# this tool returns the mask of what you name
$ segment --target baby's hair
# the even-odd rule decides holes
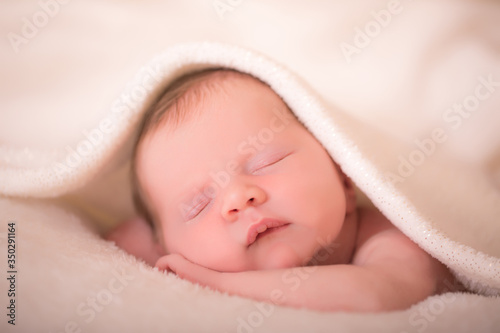
[[[166,87],[150,105],[145,111],[140,125],[139,130],[133,149],[131,164],[131,178],[133,201],[138,214],[144,218],[153,228],[156,232],[155,223],[155,218],[152,211],[147,202],[147,197],[144,192],[139,181],[137,173],[137,154],[142,140],[151,132],[157,129],[160,125],[168,123],[173,129],[195,113],[197,103],[203,102],[205,96],[214,92],[224,91],[222,83],[228,77],[233,75],[254,77],[231,69],[223,68],[210,68],[183,75],[176,79]]]

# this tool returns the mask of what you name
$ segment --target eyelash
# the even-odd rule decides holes
[[[191,220],[198,216],[205,208],[210,202],[210,200],[204,196],[203,197],[200,201],[193,205],[187,217],[186,218],[187,221]]]
[[[289,153],[282,155],[278,155],[278,157],[276,159],[275,157],[271,158],[271,161],[269,162],[262,163],[262,165],[258,165],[257,163],[257,167],[251,172],[254,173],[255,173],[265,168],[273,165],[281,161],[290,155],[292,154],[290,153]]]

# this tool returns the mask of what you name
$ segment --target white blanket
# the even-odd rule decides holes
[[[7,77],[2,88],[4,102],[0,127],[0,193],[15,198],[1,200],[3,244],[7,243],[8,222],[15,222],[17,247],[17,292],[15,298],[17,309],[16,327],[25,331],[139,331],[278,331],[374,330],[402,332],[457,331],[498,331],[500,299],[488,295],[500,294],[500,223],[500,137],[499,133],[500,71],[498,30],[499,6],[492,2],[377,2],[367,7],[360,2],[289,4],[250,2],[196,2],[199,11],[176,4],[177,15],[168,14],[163,5],[153,2],[144,10],[135,5],[61,4],[43,0],[27,10],[20,5],[10,6],[7,59],[1,63]],[[248,72],[267,82],[282,97],[364,193],[397,227],[432,255],[447,265],[470,289],[485,296],[457,293],[434,296],[406,311],[370,315],[352,314],[330,314],[276,307],[210,291],[149,268],[102,239],[96,232],[131,215],[130,193],[126,175],[131,139],[144,105],[158,87],[185,71],[218,64]],[[121,35],[111,27],[122,27],[133,18],[140,25],[128,30],[133,40],[105,39]],[[74,21],[91,17],[102,23],[85,31]],[[31,19],[38,32],[31,39],[22,35]],[[208,38],[226,43],[176,43]],[[196,24],[207,29],[194,33],[185,27]],[[50,43],[66,38],[71,44],[56,46]],[[144,60],[160,49],[164,51],[151,61]],[[105,54],[98,46],[110,51],[107,61],[99,61]],[[42,19],[41,10],[51,22],[42,27]],[[8,290],[10,284],[4,278],[1,290]],[[166,42],[155,42],[150,38],[161,39],[164,33]],[[0,327],[15,328],[4,320]],[[74,34],[65,38],[65,27]],[[81,11],[99,8],[100,13]],[[16,23],[12,17],[28,18]],[[97,49],[84,46],[91,41]],[[16,35],[28,40],[20,43]],[[174,38],[172,32],[182,31]]]

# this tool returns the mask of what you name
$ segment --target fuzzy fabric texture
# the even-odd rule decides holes
[[[104,82],[81,82],[85,72],[56,70],[45,75],[62,78],[46,82],[49,89],[27,101],[16,81],[1,91],[11,91],[0,126],[3,143],[0,147],[0,193],[11,198],[0,200],[2,247],[7,245],[7,222],[16,222],[18,249],[18,326],[21,331],[135,331],[288,332],[344,330],[394,332],[494,332],[500,328],[498,317],[500,282],[500,223],[499,136],[500,72],[497,25],[500,9],[496,2],[399,2],[399,11],[389,12],[389,4],[379,0],[368,9],[360,2],[291,4],[285,9],[294,19],[279,14],[284,5],[245,2],[218,21],[220,12],[211,8],[214,20],[178,3],[176,9],[201,25],[206,24],[210,39],[226,43],[200,42],[184,43],[208,37],[183,30],[178,38],[169,37],[160,45],[143,41],[159,29],[166,32],[184,24],[159,9],[168,9],[153,1],[147,10],[139,11],[131,4],[121,7],[108,3],[102,7],[90,1],[86,4],[68,4],[40,36],[18,46],[20,54],[7,59],[21,71],[15,73],[5,66],[8,79],[26,80],[39,67],[26,65],[23,59],[37,59],[43,67],[62,63],[48,56],[52,38],[60,38],[65,28],[72,28],[92,42],[106,44],[97,31],[81,32],[69,23],[88,16],[94,7],[100,9],[98,22],[120,26],[137,11],[139,24],[130,40],[117,42],[111,54],[119,60],[124,45],[142,46],[147,57],[134,52],[133,65],[108,69],[94,59],[86,69]],[[405,311],[379,314],[322,313],[272,306],[207,290],[150,268],[99,237],[99,230],[106,221],[116,221],[132,214],[127,169],[131,144],[141,112],[159,89],[181,73],[210,66],[226,66],[247,72],[267,82],[285,101],[369,199],[406,235],[450,268],[475,294],[450,293],[430,298]],[[61,49],[76,60],[96,56],[87,49]],[[14,121],[12,109],[48,131],[42,135],[37,126]],[[383,32],[365,37],[357,33],[377,24]],[[25,16],[22,5],[12,5],[9,18]],[[278,46],[271,26],[282,24],[282,43]],[[318,6],[323,14],[307,16],[308,6]],[[260,21],[264,27],[253,30],[243,24]],[[165,19],[158,12],[166,14],[174,23],[159,25]],[[147,61],[151,52],[160,50],[159,55]],[[0,327],[16,331],[3,320]],[[11,19],[6,18],[7,26],[16,31]],[[220,22],[227,22],[225,31],[219,31]],[[78,68],[67,59],[66,67]],[[275,14],[264,20],[261,13]],[[332,38],[338,42],[332,52]],[[5,278],[0,285],[8,290]]]

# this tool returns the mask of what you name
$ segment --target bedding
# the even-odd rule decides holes
[[[8,31],[23,35],[13,17],[26,17],[21,22],[36,22],[44,11],[51,25],[37,27],[39,36],[19,45],[16,53],[10,38],[3,41],[10,50],[2,64],[5,74],[0,132],[1,245],[8,252],[9,239],[16,239],[15,268],[9,269],[7,259],[1,261],[3,272],[12,271],[16,296],[8,296],[11,280],[2,279],[3,304],[15,304],[15,327],[5,315],[1,331],[100,332],[111,331],[248,332],[304,331],[459,332],[494,332],[499,330],[500,288],[500,210],[499,147],[500,66],[498,24],[500,9],[496,2],[431,2],[377,1],[369,6],[359,2],[292,2],[285,8],[277,2],[224,2],[166,5],[153,1],[143,4],[44,2],[9,6]],[[377,314],[327,313],[281,307],[215,292],[153,269],[100,237],[103,232],[133,214],[128,173],[131,146],[142,110],[162,87],[182,73],[211,66],[225,66],[247,72],[269,83],[352,179],[365,197],[408,237],[447,266],[467,286],[471,293],[447,293],[429,298],[407,310]],[[112,40],[106,38],[119,35],[115,27],[127,27],[131,18],[136,21],[130,39]],[[207,30],[193,32],[175,17],[185,17]],[[82,29],[78,22],[91,17],[98,22],[94,28]],[[108,62],[99,61],[99,45],[110,52]],[[77,48],[54,46],[53,41],[66,39]],[[166,35],[164,42],[152,41],[159,31]],[[167,33],[180,27],[178,37]],[[259,26],[245,24],[259,21]],[[175,8],[176,16],[167,11]]]

